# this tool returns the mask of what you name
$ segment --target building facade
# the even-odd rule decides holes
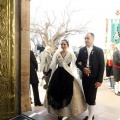
[[[30,0],[0,0],[0,120],[6,119],[6,120],[13,117],[26,111],[31,110],[30,98],[29,93],[29,62],[30,56],[29,58],[30,52]]]

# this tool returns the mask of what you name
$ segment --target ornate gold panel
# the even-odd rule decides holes
[[[16,109],[15,108],[15,84],[14,67],[14,26],[14,0],[0,0],[0,120],[7,119],[8,119],[14,116],[15,114]]]

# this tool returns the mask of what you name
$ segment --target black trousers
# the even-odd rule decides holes
[[[84,77],[82,80],[83,88],[86,100],[86,104],[87,103],[90,105],[95,105],[96,96],[97,92],[97,88],[95,88],[95,86],[96,78],[94,78]]]
[[[41,105],[40,99],[39,96],[38,88],[38,84],[31,84],[32,86],[34,98],[34,102],[35,106],[40,105]]]
[[[106,76],[108,77],[113,76],[113,67],[111,66],[106,65]]]

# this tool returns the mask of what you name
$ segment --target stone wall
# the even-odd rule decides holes
[[[29,82],[29,76],[30,72],[29,74],[30,60],[30,0],[21,0],[21,112],[23,112],[31,110],[30,98],[29,85],[30,87]]]

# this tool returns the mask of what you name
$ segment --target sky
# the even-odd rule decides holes
[[[104,48],[104,44],[106,32],[106,18],[109,19],[116,19],[117,17],[115,13],[116,13],[116,10],[120,10],[120,0],[31,0],[30,6],[31,14],[31,19],[34,18],[36,18],[44,21],[45,17],[45,13],[46,11],[51,18],[51,20],[53,16],[52,11],[54,11],[54,13],[57,17],[58,21],[62,20],[61,19],[61,12],[62,14],[65,9],[67,5],[69,10],[70,11],[75,10],[79,10],[79,12],[77,12],[71,17],[71,21],[70,26],[73,27],[74,27],[80,24],[84,24],[89,23],[86,25],[88,32],[91,32],[95,34],[95,39],[94,44],[99,47]],[[84,34],[78,35],[79,34],[72,36],[69,39],[72,45],[75,46],[80,47],[78,46],[84,45]],[[119,15],[118,17],[120,17]]]

